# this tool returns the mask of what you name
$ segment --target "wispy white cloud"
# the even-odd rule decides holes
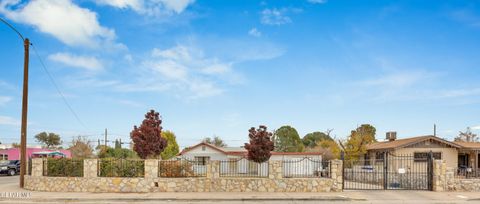
[[[259,37],[263,34],[261,32],[256,29],[258,28],[253,28],[249,30],[248,34],[255,37]]]
[[[307,2],[314,4],[322,4],[327,3],[327,0],[307,0]]]
[[[104,79],[98,78],[94,76],[84,77],[80,77],[72,76],[74,77],[69,77],[65,78],[65,84],[66,84],[72,88],[80,88],[84,87],[97,88],[103,88],[108,87],[117,86],[121,84],[121,82],[117,80]]]
[[[135,101],[129,100],[118,100],[118,103],[129,106],[134,107],[143,107],[143,104],[140,103]]]
[[[432,99],[434,95],[439,93],[433,93],[431,88],[429,88],[441,75],[441,74],[419,69],[413,70],[402,69],[402,70],[395,69],[395,70],[384,71],[380,73],[375,77],[371,77],[366,79],[360,80],[351,84],[352,88],[349,92],[355,89],[362,89],[356,92],[356,94],[360,94],[366,99],[376,102],[406,101]]]
[[[237,113],[238,112],[234,112],[232,113],[231,113],[224,115],[222,119],[228,127],[236,127],[240,125],[242,120],[241,114]]]
[[[99,71],[103,69],[104,67],[102,63],[95,57],[89,56],[78,56],[73,54],[67,53],[56,53],[48,56],[49,59],[53,61],[58,62],[71,67],[75,67],[80,68],[91,71]]]
[[[31,1],[23,3],[19,0],[5,0],[0,3],[0,13],[13,21],[33,26],[41,32],[49,34],[66,44],[72,46],[76,46],[97,47],[101,44],[106,43],[112,45],[116,35],[114,30],[101,26],[97,18],[97,14],[89,9],[80,7],[70,0]]]
[[[7,116],[1,116],[0,114],[0,125],[14,126],[18,126],[20,125],[20,121],[11,117]]]
[[[106,5],[114,7],[121,9],[131,9],[136,12],[143,15],[158,16],[166,15],[179,14],[183,12],[187,7],[195,2],[195,0],[99,0],[95,2],[101,5]]]
[[[374,86],[383,88],[394,89],[400,89],[409,87],[413,85],[429,78],[434,77],[434,75],[430,73],[423,71],[415,70],[417,71],[403,71],[383,74],[376,77],[362,81],[361,83],[368,86]]]
[[[261,12],[261,23],[267,25],[281,25],[290,23],[293,21],[287,15],[288,9],[285,8],[279,9],[276,8],[268,9],[269,8],[265,9]]]
[[[469,26],[476,27],[480,27],[480,17],[470,10],[466,9],[461,9],[463,10],[458,10],[454,11],[451,13],[451,17],[455,20],[465,24]]]
[[[0,96],[0,106],[4,105],[12,100],[12,98],[8,96]]]
[[[222,75],[226,74],[232,71],[231,64],[212,57],[207,57],[199,50],[192,47],[181,45],[177,45],[177,46],[164,50],[156,48],[152,50],[151,59],[143,62],[144,66],[160,79],[172,87],[189,92],[188,94],[193,98],[199,98],[209,96],[217,95],[223,92],[222,88],[219,87],[216,82],[218,80],[223,80]]]
[[[471,127],[472,130],[480,130],[480,125],[475,126]]]
[[[473,88],[471,89],[460,89],[446,90],[441,92],[438,96],[442,98],[461,97],[471,96],[476,95],[480,95],[480,88]]]
[[[14,88],[16,87],[4,81],[0,80],[0,89],[12,90],[16,89]]]
[[[131,9],[138,10],[142,9],[143,5],[143,1],[141,0],[95,0],[94,2],[101,5],[106,5],[122,9],[126,9],[130,8]]]

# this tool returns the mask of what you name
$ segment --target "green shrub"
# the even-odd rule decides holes
[[[45,160],[44,161],[44,174],[45,176],[56,177],[83,177],[83,159],[58,158],[49,158]]]
[[[193,170],[191,162],[187,161],[177,160],[179,161],[170,160],[166,160],[168,161],[160,161],[159,164],[159,171],[160,177],[192,177],[196,176],[194,171]]]
[[[122,159],[108,158],[106,159],[98,159],[99,163],[98,165],[99,169],[98,176],[103,177],[144,177],[144,160],[134,160]]]

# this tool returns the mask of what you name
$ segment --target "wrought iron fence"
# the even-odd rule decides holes
[[[158,176],[161,177],[205,177],[206,175],[207,168],[207,164],[189,160],[187,159],[182,159],[180,160],[163,160],[159,161]]]
[[[462,179],[479,178],[480,178],[480,172],[478,169],[469,167],[457,167],[459,168],[455,168],[454,171],[455,178]]]
[[[98,169],[96,174],[100,177],[144,177],[144,164],[145,166],[144,160],[124,159],[108,158],[106,159],[99,159],[97,167]]]
[[[58,158],[47,158],[43,160],[43,176],[56,177],[83,177],[83,171],[84,165],[83,159]],[[29,166],[29,172],[31,172],[31,161],[30,159]]]
[[[268,162],[258,163],[249,160],[245,158],[242,158],[238,159],[224,160],[219,162],[220,166],[220,177],[268,177],[268,170],[269,172]]]
[[[317,178],[321,177],[326,178],[331,178],[331,162],[326,160],[316,159],[305,157],[307,158],[292,159],[288,160],[284,160],[282,165],[283,175],[284,178]]]
[[[346,190],[432,190],[433,170],[433,161],[434,157],[433,153],[426,153],[427,157],[423,156],[426,154],[414,155],[395,155],[391,153],[385,152],[383,156],[378,159],[363,159],[351,158],[347,160],[343,159],[343,188]]]

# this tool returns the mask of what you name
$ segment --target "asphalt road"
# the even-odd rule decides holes
[[[4,189],[1,187],[10,186],[13,184],[17,184],[17,186],[19,182],[19,178],[18,174],[17,176],[12,176],[0,175],[0,189]]]
[[[332,193],[85,193],[63,192],[42,192],[30,191],[19,188],[19,176],[0,176],[0,204],[3,203],[253,203],[270,203],[274,204],[293,203],[376,203],[380,204],[389,203],[404,203],[408,204],[425,203],[480,203],[480,192],[441,192],[419,191],[385,190],[361,191],[348,191]],[[17,195],[23,193],[21,198],[14,198],[9,193],[13,193]]]

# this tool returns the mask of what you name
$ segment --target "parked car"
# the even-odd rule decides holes
[[[0,174],[6,174],[10,176],[13,176],[19,173],[20,171],[20,161],[18,160],[8,160],[4,161],[0,161]]]

